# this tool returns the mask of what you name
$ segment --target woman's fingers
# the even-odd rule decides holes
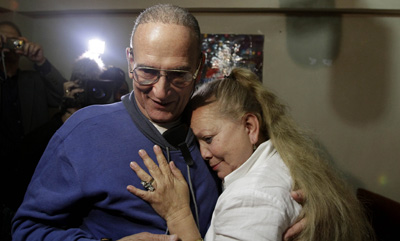
[[[140,180],[144,181],[149,182],[152,180],[152,177],[145,171],[135,162],[131,162],[130,165],[131,168],[134,172],[135,170],[136,175],[138,176]]]
[[[173,161],[172,160],[169,164],[169,167],[172,173],[179,181],[187,183],[186,182],[186,181],[182,173],[175,165]]]
[[[128,185],[127,188],[127,190],[131,193],[144,200],[148,202],[151,200],[150,195],[149,197],[150,192],[143,190],[140,189],[135,187],[132,185]]]
[[[138,197],[150,203],[151,205],[158,214],[165,219],[172,217],[181,210],[189,208],[190,199],[188,186],[180,170],[175,166],[173,162],[167,163],[160,146],[154,146],[153,149],[157,159],[158,165],[151,159],[145,150],[140,150],[139,154],[148,170],[148,172],[144,170],[135,162],[130,163],[132,169],[142,181],[142,185],[148,190],[144,190],[140,187],[135,187],[131,185],[127,186],[127,190]]]
[[[167,161],[161,149],[158,145],[155,145],[153,148],[153,150],[156,155],[156,156],[158,163],[159,167],[161,171],[164,175],[170,175],[171,172]]]
[[[160,170],[158,166],[156,164],[149,156],[145,150],[141,149],[140,151],[139,149],[139,154],[147,168],[148,168],[150,175],[157,180],[157,178],[158,178],[162,175]]]

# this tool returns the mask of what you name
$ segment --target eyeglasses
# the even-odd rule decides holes
[[[194,74],[189,71],[185,70],[173,70],[159,69],[148,67],[143,67],[139,66],[130,71],[135,77],[135,81],[141,85],[152,85],[158,82],[161,76],[165,76],[167,80],[175,86],[181,88],[185,87],[190,85],[192,81],[196,79],[201,65],[201,60]],[[162,70],[165,74],[160,74]]]

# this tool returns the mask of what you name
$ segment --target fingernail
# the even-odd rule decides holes
[[[177,236],[178,235],[174,234],[170,236],[169,239],[170,241],[174,241],[177,240]]]
[[[141,148],[138,152],[138,153],[140,156],[144,156],[145,155],[145,151],[142,149]]]

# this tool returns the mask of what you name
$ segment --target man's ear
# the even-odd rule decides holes
[[[256,115],[255,115],[251,113],[246,113],[243,118],[243,122],[245,126],[247,132],[249,136],[249,141],[250,139],[251,144],[257,144],[258,140],[259,140],[260,128],[260,123]]]
[[[133,79],[133,75],[132,71],[133,65],[132,67],[133,63],[133,49],[129,47],[127,47],[126,50],[126,57],[128,64],[128,74],[130,79]]]
[[[203,69],[205,61],[205,55],[202,51],[201,53],[201,64],[199,68],[198,74],[196,80],[196,84],[198,84],[200,82]]]

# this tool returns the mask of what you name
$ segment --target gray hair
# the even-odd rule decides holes
[[[193,33],[196,38],[199,51],[201,51],[201,39],[200,28],[197,19],[190,13],[185,9],[174,5],[168,4],[160,4],[152,6],[146,9],[142,12],[140,14],[137,18],[135,22],[131,36],[131,48],[133,44],[133,37],[137,29],[140,24],[150,23],[154,23],[175,24],[185,26],[193,30]]]

